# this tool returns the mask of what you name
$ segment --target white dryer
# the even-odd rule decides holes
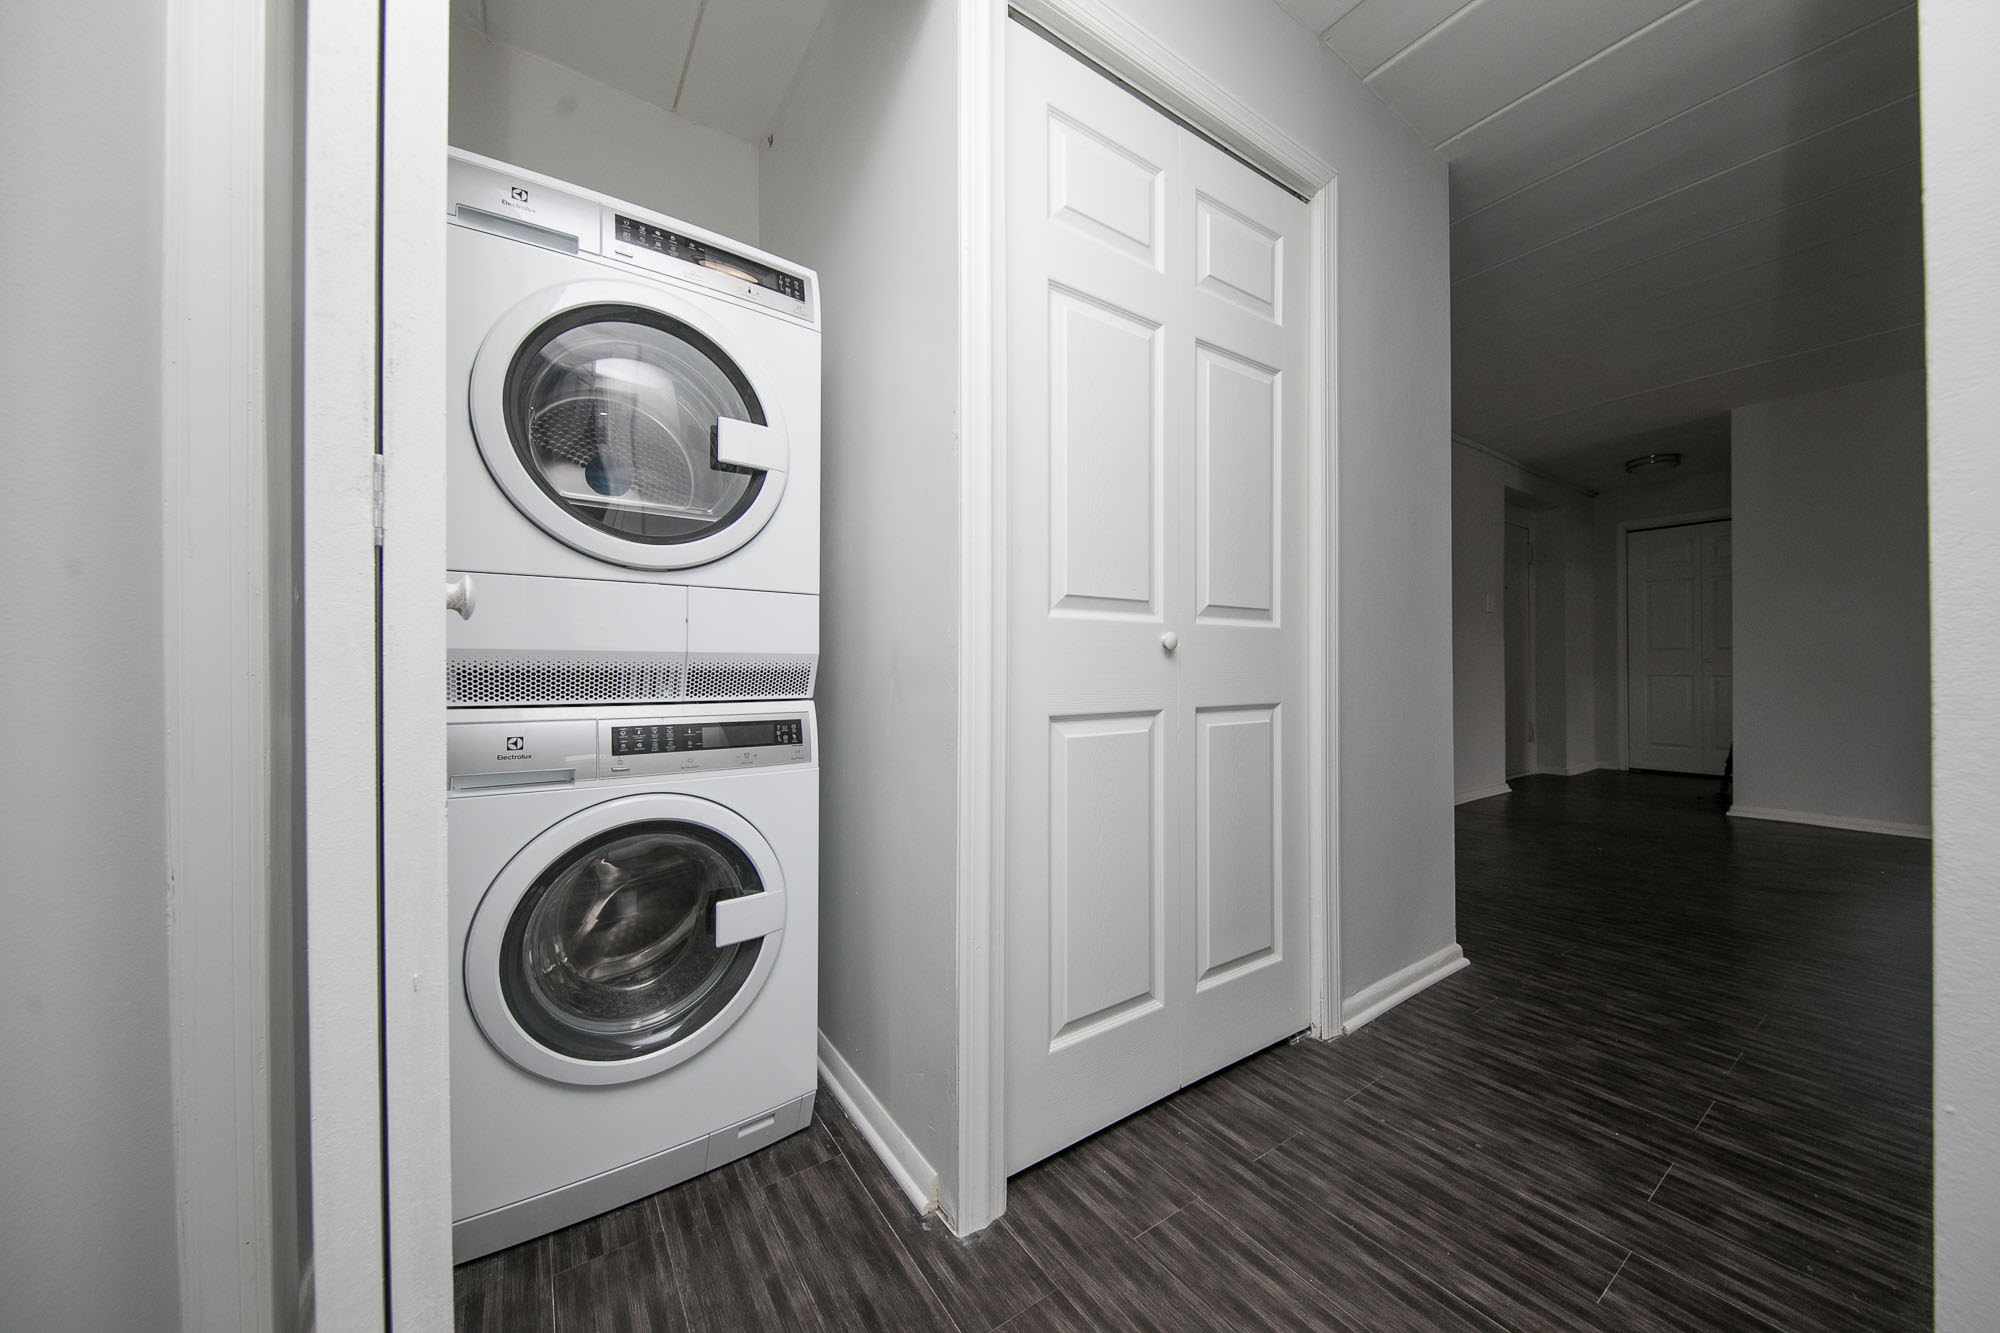
[[[447,551],[459,616],[449,622],[449,704],[464,706],[589,704],[810,696],[817,661],[820,521],[820,335],[818,283],[813,271],[659,214],[455,149],[449,161]]]
[[[702,708],[459,710],[448,717],[450,916],[460,964],[450,1030],[454,1256],[460,1263],[633,1201],[773,1142],[810,1123],[815,1087],[818,769],[813,705],[800,701]]]

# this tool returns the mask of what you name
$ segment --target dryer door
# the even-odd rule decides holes
[[[536,837],[502,870],[477,907],[467,938],[464,981],[471,1010],[484,1036],[511,1061],[534,1074],[571,1084],[608,1084],[645,1077],[685,1061],[714,1041],[749,1007],[772,969],[782,938],[785,902],[782,872],[768,843],[740,815],[712,802],[680,794],[644,794],[620,798],[577,812]]]
[[[593,557],[640,569],[686,568],[717,560],[751,541],[776,511],[788,472],[789,448],[770,392],[760,392],[739,348],[733,356],[704,324],[696,306],[665,290],[636,282],[588,281],[555,287],[517,305],[498,321],[481,346],[472,370],[470,412],[475,439],[490,473],[517,507],[552,537]]]

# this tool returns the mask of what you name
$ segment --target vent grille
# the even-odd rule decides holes
[[[447,705],[545,705],[675,701],[684,696],[680,655],[453,652],[448,659]]]
[[[691,699],[727,700],[811,698],[814,685],[816,658],[811,656],[771,656],[737,657],[691,655],[687,670],[687,697]]]

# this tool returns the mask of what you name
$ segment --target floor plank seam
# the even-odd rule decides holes
[[[1602,1305],[1604,1298],[1610,1291],[1632,1256],[1632,1251],[1627,1249],[1617,1268],[1614,1272],[1597,1298],[1595,1304]]]
[[[1300,1129],[1250,1160],[1252,1166],[1260,1163],[1296,1140],[1306,1131]]]
[[[1652,1203],[1659,1190],[1673,1170],[1673,1163],[1670,1162],[1660,1179],[1649,1193],[1647,1197],[1647,1203]]]
[[[1187,1204],[1183,1205],[1153,1222],[1127,1238],[1130,1242],[1135,1243],[1148,1234],[1162,1225],[1185,1212],[1195,1202],[1199,1201],[1198,1197]]]

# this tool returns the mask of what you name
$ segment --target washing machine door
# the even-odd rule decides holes
[[[742,547],[767,524],[781,502],[789,460],[788,440],[767,382],[762,393],[741,347],[731,352],[698,308],[661,287],[606,279],[562,284],[521,302],[494,324],[475,357],[469,389],[474,438],[490,473],[517,508],[552,537],[593,557],[634,568],[673,569],[707,564]]]
[[[565,1083],[600,1085],[644,1078],[688,1060],[722,1035],[753,1002],[776,961],[785,919],[784,880],[774,851],[749,822],[717,803],[681,794],[644,794],[610,800],[565,818],[534,839],[503,868],[480,902],[469,928],[463,978],[471,1011],[483,1035],[507,1058],[531,1073]]]

